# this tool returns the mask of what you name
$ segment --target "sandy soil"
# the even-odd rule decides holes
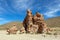
[[[40,34],[18,34],[20,33],[15,34],[7,35],[7,32],[3,30],[1,30],[0,33],[0,40],[60,40],[60,35],[54,35],[56,36],[52,35]]]

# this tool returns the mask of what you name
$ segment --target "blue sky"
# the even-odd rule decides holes
[[[26,15],[27,8],[28,9],[32,10],[32,13],[35,14],[35,12],[38,12],[44,15],[45,20],[46,19],[54,17],[60,16],[60,0],[0,0],[0,24],[4,24],[12,21],[23,21]]]

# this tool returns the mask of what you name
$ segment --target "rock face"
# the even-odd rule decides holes
[[[46,26],[46,24],[45,24],[43,16],[37,12],[35,16],[34,14],[33,21],[33,23],[37,25],[38,25],[38,33],[43,33]]]
[[[39,13],[37,11],[36,15],[33,16],[31,11],[29,10],[28,9],[27,14],[23,22],[23,26],[25,27],[26,32],[31,33],[41,33],[45,32],[46,28],[46,24],[45,24],[43,16]]]
[[[23,26],[25,27],[26,32],[29,32],[28,29],[33,23],[32,17],[33,19],[32,13],[29,9],[27,12],[27,16],[25,18],[23,22]]]

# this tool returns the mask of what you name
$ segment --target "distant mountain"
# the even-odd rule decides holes
[[[0,30],[4,29],[5,30],[7,28],[9,28],[13,26],[14,25],[16,25],[18,27],[22,27],[23,26],[21,22],[19,21],[20,22],[16,21],[13,21],[15,22],[11,22],[3,25],[0,25]]]
[[[48,27],[60,27],[60,16],[58,17],[51,18],[47,20],[45,20],[47,24]]]
[[[56,18],[51,18],[47,20],[45,20],[46,23],[48,27],[60,27],[60,17],[54,17]],[[15,22],[11,22],[3,25],[0,25],[0,30],[4,29],[2,30],[4,30],[8,27],[9,28],[13,26],[14,24],[18,27],[22,27],[22,25],[23,27],[22,22],[18,21],[13,21]]]

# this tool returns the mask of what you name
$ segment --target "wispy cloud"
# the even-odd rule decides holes
[[[2,7],[0,5],[0,15],[4,13],[5,12],[7,11]]]
[[[12,5],[14,9],[21,10],[27,9],[31,7],[30,5],[32,5],[33,1],[34,0],[15,0],[17,1],[14,0],[13,4]]]
[[[56,14],[59,10],[60,12],[60,5],[59,1],[54,1],[54,2],[49,5],[50,6],[44,6],[47,7],[48,11],[47,9],[46,13],[43,14],[47,17],[56,17],[57,15]],[[52,4],[53,4],[53,5],[52,6]]]
[[[54,9],[56,10],[52,10],[45,13],[44,15],[48,17],[53,17],[57,16],[56,13],[56,12],[60,10],[60,9]]]
[[[34,0],[0,0],[0,24],[2,24],[8,22],[12,20],[20,20],[24,19],[25,15],[26,11],[25,13],[26,9],[31,9],[33,14],[34,14],[34,12],[38,11],[39,12],[43,12],[40,14],[44,14],[46,18],[58,16],[56,15],[59,10],[60,12],[60,0],[43,0],[45,1],[41,0],[36,0],[38,1]],[[24,17],[21,17],[22,16]],[[3,17],[4,17],[4,18],[3,19]]]

